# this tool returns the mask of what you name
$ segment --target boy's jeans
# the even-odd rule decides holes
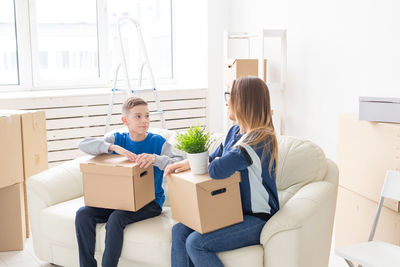
[[[102,263],[102,267],[117,267],[122,248],[123,240],[123,232],[126,225],[149,218],[154,217],[161,214],[162,210],[158,204],[154,201],[135,212],[109,209],[97,208],[85,206],[80,208],[76,213],[75,224],[79,250],[79,259],[81,267],[97,267],[97,263],[94,257],[95,249],[96,227],[96,223],[103,223],[107,222],[106,227],[105,249],[103,254]]]
[[[191,229],[180,223],[173,226],[172,234],[171,267],[190,267],[194,266],[199,267],[222,267],[224,266],[215,253],[252,245],[260,244],[260,234],[266,222],[265,221],[254,216],[244,215],[244,221],[240,223],[218,230],[205,234],[201,234]]]

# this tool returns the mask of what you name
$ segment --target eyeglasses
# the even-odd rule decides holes
[[[231,93],[229,92],[224,92],[224,98],[227,103],[230,99]]]

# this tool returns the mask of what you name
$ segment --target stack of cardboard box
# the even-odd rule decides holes
[[[0,160],[1,164],[0,183],[0,251],[17,250],[23,249],[24,242],[25,238],[29,236],[29,226],[25,180],[29,177],[48,168],[45,113],[41,111],[28,111],[0,110]]]
[[[379,123],[359,120],[357,114],[344,114],[339,116],[337,161],[339,169],[339,188],[335,222],[335,239],[336,247],[367,241],[378,206],[381,190],[387,170],[400,170],[400,124],[392,123]],[[391,243],[400,245],[400,212],[399,202],[385,201],[374,238]]]
[[[241,77],[252,76],[258,76],[258,59],[226,59],[224,63],[224,83],[227,88],[231,88],[233,81]],[[264,63],[264,81],[266,81],[266,70],[267,64],[265,58]]]

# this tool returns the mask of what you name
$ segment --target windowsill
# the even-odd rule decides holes
[[[13,91],[8,91],[0,92],[0,99],[10,99],[39,97],[52,97],[84,95],[95,95],[110,94],[112,88],[99,87],[94,88],[79,88],[63,89],[41,90],[33,90],[17,91],[11,92]],[[166,91],[187,90],[206,89],[206,86],[200,87],[202,86],[189,86],[174,84],[165,84],[156,87],[159,92]]]

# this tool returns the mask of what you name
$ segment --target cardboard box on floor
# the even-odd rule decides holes
[[[24,248],[24,243],[26,236],[25,228],[26,224],[25,219],[24,198],[23,187],[22,183],[18,183],[13,185],[5,187],[0,189],[0,251],[4,251],[21,250]]]
[[[48,169],[48,154],[47,147],[46,124],[45,111],[15,110],[0,110],[0,125],[2,130],[0,133],[0,143],[2,146],[2,150],[0,153],[0,160],[7,167],[2,169],[0,176],[0,187],[10,185],[21,182],[23,182],[25,207],[26,229],[27,237],[30,236],[29,228],[28,205],[27,200],[25,180],[31,176],[47,169]],[[5,176],[10,178],[4,178]]]
[[[225,84],[229,89],[232,85],[234,79],[235,80],[241,77],[252,76],[258,76],[258,59],[227,59],[224,63],[224,78]],[[266,58],[264,61],[264,81],[266,81]]]
[[[180,173],[173,173],[168,176],[167,179],[172,215],[173,218],[194,230],[200,233],[206,233],[232,225],[243,221],[243,214],[239,186],[241,180],[239,172],[230,177],[225,179],[211,179],[208,174],[198,175],[194,175],[189,171]]]
[[[378,203],[340,186],[338,191],[337,204],[335,218],[335,246],[340,247],[362,242],[367,242],[378,207]],[[386,207],[382,207],[382,208],[374,239],[383,241],[400,246],[400,214]]]
[[[390,123],[380,123],[365,121],[360,121],[357,114],[343,114],[339,116],[338,130],[337,162],[339,169],[339,184],[343,187],[348,189],[376,202],[379,201],[381,190],[387,170],[400,170],[400,124]],[[383,205],[399,213],[399,203],[396,201],[388,201]]]
[[[152,165],[146,169],[139,168],[136,164],[128,160],[124,156],[116,155],[110,155],[101,155],[91,158],[87,161],[80,164],[80,168],[83,175],[84,197],[85,205],[89,206],[122,210],[134,211],[138,210],[155,199],[154,180],[154,173]]]
[[[2,164],[0,175],[0,189],[14,184],[23,182],[23,165],[22,144],[20,116],[7,113],[3,113],[0,109],[0,147],[1,145],[0,154],[0,161]]]

